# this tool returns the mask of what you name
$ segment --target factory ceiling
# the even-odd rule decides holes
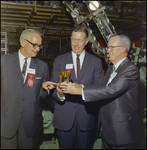
[[[74,22],[70,14],[67,10],[65,4],[61,1],[1,1],[1,31],[5,31],[9,33],[21,33],[21,31],[27,28],[37,28],[42,31],[46,34],[52,35],[52,39],[60,35],[70,34],[71,29],[74,27]],[[146,29],[146,1],[100,1],[101,5],[106,7],[105,11],[111,23],[114,27],[117,33],[123,33],[128,35],[134,41],[142,40],[140,38],[145,37]],[[76,1],[77,5],[80,9],[81,13],[84,17],[90,14],[84,1]],[[100,34],[94,22],[88,18],[86,21],[89,23],[90,28]],[[97,38],[102,39],[101,35],[96,35]],[[67,2],[69,1],[64,1]]]

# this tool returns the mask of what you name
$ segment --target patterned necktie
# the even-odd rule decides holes
[[[76,59],[77,69],[77,79],[78,81],[78,76],[80,72],[80,61],[79,56],[81,55],[77,55],[77,61]]]
[[[22,73],[23,77],[25,77],[27,65],[27,59],[29,58],[25,58],[25,61],[22,69]]]
[[[115,65],[113,65],[113,72],[116,70]]]

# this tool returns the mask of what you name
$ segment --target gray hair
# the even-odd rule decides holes
[[[30,37],[30,34],[33,33],[40,34],[38,35],[42,36],[41,32],[37,31],[39,30],[29,29],[27,29],[23,31],[20,36],[20,41],[23,39],[28,39],[29,41]]]
[[[109,40],[113,37],[114,37],[118,36],[121,44],[126,47],[128,53],[130,49],[130,46],[131,42],[128,36],[126,35],[122,35],[124,34],[120,35],[115,35],[111,36]]]

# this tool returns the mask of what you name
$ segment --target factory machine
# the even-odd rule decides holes
[[[67,11],[68,11],[72,18],[75,24],[76,25],[81,24],[86,27],[89,33],[89,37],[91,45],[91,48],[94,54],[104,59],[107,65],[110,65],[107,54],[105,48],[100,46],[100,44],[96,39],[94,35],[92,30],[91,30],[89,25],[88,20],[92,20],[95,24],[100,32],[107,45],[109,37],[115,34],[116,35],[117,34],[114,27],[110,22],[105,11],[106,7],[101,5],[102,4],[98,1],[83,1],[86,5],[89,12],[88,16],[83,16],[81,13],[80,9],[77,4],[76,1],[62,1],[65,6]],[[146,102],[145,94],[146,96],[146,43],[146,37],[142,38],[142,47],[136,47],[134,42],[132,45],[129,55],[129,57],[131,61],[132,62],[139,67],[140,75],[140,79],[142,84],[141,87],[140,92],[142,92],[143,97],[141,97],[142,101]],[[49,110],[45,110],[43,111],[44,123],[44,134],[52,134],[53,136],[50,141],[44,141],[44,142],[40,147],[40,149],[58,149],[58,142],[56,137],[54,134],[54,128],[52,124],[53,119],[53,115]],[[96,140],[94,144],[93,149],[101,149],[101,137],[99,136]],[[145,131],[146,133],[146,107],[145,107],[143,112],[144,116],[143,122]]]

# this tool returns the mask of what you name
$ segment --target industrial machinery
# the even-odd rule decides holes
[[[90,26],[88,22],[89,22],[89,20],[94,22],[96,27],[100,32],[106,44],[108,43],[108,38],[109,40],[110,36],[118,34],[117,33],[114,27],[107,16],[106,12],[106,8],[101,2],[103,1],[83,1],[89,12],[89,14],[85,16],[83,15],[82,10],[79,6],[77,1],[61,1],[64,5],[66,10],[70,15],[72,18],[75,25],[81,24],[87,28],[89,34],[89,38],[91,45],[91,49],[94,54],[103,59],[104,59],[107,65],[110,65],[111,62],[109,60],[105,48],[101,46],[99,42],[97,41],[96,37],[93,33],[93,31]],[[134,42],[132,45],[131,49],[129,53],[129,57],[130,61],[134,63],[139,69],[140,73],[141,87],[140,92],[142,93],[142,97],[141,98],[144,103],[144,106],[146,106],[146,35],[141,39],[142,41],[142,46],[140,47],[136,47]],[[54,128],[52,123],[53,119],[53,114],[51,111],[47,110],[43,110],[44,126],[44,134],[54,134]],[[55,136],[51,137],[51,141],[47,141],[43,143],[40,147],[40,149],[58,149],[58,142]],[[100,149],[101,141],[99,137],[94,144],[94,149]],[[32,16],[41,13],[38,11],[37,13],[36,8],[36,3],[35,1],[34,14],[32,12],[29,19],[28,20],[28,24],[30,21]],[[146,129],[146,107],[144,107],[144,126]],[[46,24],[53,19],[53,14],[51,13],[52,17],[48,20]],[[4,48],[5,52],[5,53],[7,52]],[[49,41],[48,39],[47,42]],[[96,143],[98,142],[99,144]]]
[[[100,57],[105,59],[105,62],[109,65],[110,63],[108,59],[106,51],[104,47],[101,47],[96,38],[92,32],[88,23],[87,20],[89,20],[89,19],[94,21],[96,25],[103,37],[107,45],[109,37],[115,34],[116,35],[117,34],[114,27],[110,22],[105,12],[106,7],[101,5],[102,4],[98,1],[82,1],[86,4],[88,11],[89,9],[89,13],[87,16],[83,16],[81,13],[80,9],[77,4],[76,1],[62,1],[63,3],[66,7],[66,9],[70,14],[74,21],[75,25],[81,24],[86,27],[89,33],[89,39],[92,44],[91,48],[94,54]],[[129,57],[132,62],[139,67],[140,75],[140,79],[142,83],[142,90],[144,91],[140,91],[145,95],[146,81],[146,47],[145,43],[146,39],[144,37],[142,40],[142,47],[140,48],[135,46],[135,44],[134,42],[132,46],[129,55]],[[94,144],[94,148],[98,149],[98,147],[96,147],[101,145],[100,141],[101,142],[98,138]],[[144,118],[144,124],[146,124],[146,118]],[[146,113],[146,108],[144,108],[144,113]],[[90,9],[90,4],[92,8],[93,6],[93,10]],[[141,97],[145,100],[146,99],[145,97]]]

